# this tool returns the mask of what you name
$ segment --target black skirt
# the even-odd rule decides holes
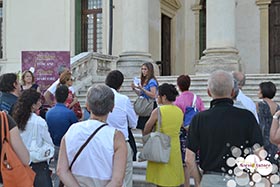
[[[135,128],[139,129],[144,130],[146,122],[147,122],[150,117],[151,116],[144,116],[146,117],[142,116],[139,116],[137,123],[137,127]],[[154,105],[154,109],[157,108],[157,104],[155,100]]]

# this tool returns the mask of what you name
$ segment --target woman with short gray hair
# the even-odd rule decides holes
[[[71,126],[61,141],[61,146],[59,155],[57,172],[61,180],[65,186],[78,187],[78,186],[93,187],[122,187],[125,173],[127,149],[124,137],[122,133],[114,128],[105,124],[109,113],[113,110],[114,104],[114,95],[112,91],[108,86],[102,85],[96,85],[98,86],[93,86],[88,90],[86,104],[87,108],[90,112],[90,119],[86,121],[76,123]],[[72,163],[78,151],[82,145],[86,145],[80,153],[69,170],[70,163]],[[93,138],[86,144],[85,143],[94,132],[97,132]]]
[[[107,114],[113,110],[114,104],[114,94],[111,89],[107,86],[100,86],[100,85],[98,86],[89,88],[87,95],[87,104],[88,109],[92,111],[93,114],[99,116]]]

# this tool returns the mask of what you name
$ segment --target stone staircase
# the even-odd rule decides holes
[[[254,103],[259,101],[258,96],[258,92],[259,88],[258,85],[262,82],[271,81],[275,84],[277,88],[280,88],[280,74],[246,74],[246,84],[243,88],[243,92],[248,96],[253,99]],[[205,105],[206,110],[209,107],[211,99],[207,94],[207,85],[208,75],[191,75],[191,83],[190,90],[200,96]],[[133,187],[154,187],[154,185],[146,183],[145,180],[146,166],[147,162],[137,162],[137,161],[133,163],[134,168],[133,173],[134,173],[133,180]],[[132,102],[136,100],[137,96],[132,90],[130,86],[131,82],[132,82],[133,78],[126,78],[120,91],[122,94],[126,95],[130,98]],[[78,98],[82,106],[84,106],[87,89],[91,86],[90,84],[104,84],[105,77],[101,78],[97,81],[93,81],[86,86],[80,89],[77,93]],[[166,83],[171,83],[176,85],[176,80],[178,76],[161,76],[157,77],[159,84]],[[143,145],[142,142],[142,135],[140,130],[133,130],[134,138],[135,136],[137,146],[139,151],[141,151]],[[280,90],[273,99],[280,104]],[[191,180],[192,187],[194,184],[193,180]]]
[[[244,94],[252,98],[254,102],[259,102],[258,95],[258,89],[259,89],[258,85],[262,82],[267,81],[271,81],[275,84],[277,88],[280,88],[280,74],[246,74],[246,83],[243,89]],[[211,98],[207,94],[207,85],[208,75],[190,75],[191,79],[191,83],[190,90],[200,96],[204,103],[206,108],[208,108],[210,104]],[[85,99],[87,90],[91,85],[96,84],[104,84],[105,77],[101,77],[98,81],[92,81],[85,86],[80,89],[77,93],[78,98],[82,106],[86,105],[85,104]],[[126,78],[120,91],[122,94],[126,95],[130,98],[132,102],[136,100],[137,96],[132,90],[130,86],[132,82],[133,78]],[[176,80],[178,76],[160,76],[157,77],[159,84],[166,83],[170,83],[176,85]],[[280,103],[280,93],[278,92],[274,98],[274,102],[275,101]]]

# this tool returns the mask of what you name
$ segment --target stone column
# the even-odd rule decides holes
[[[199,13],[202,8],[202,6],[198,4],[196,4],[196,5],[192,7],[192,11],[194,11],[195,19],[195,61],[197,62],[199,59],[200,49],[199,42],[200,44],[199,39],[200,30],[199,23],[200,18],[199,20],[200,15]]]
[[[199,62],[196,66],[196,74],[207,74],[212,72],[218,69],[222,69],[228,71],[240,70],[240,58],[238,54],[238,50],[236,49],[235,40],[236,42],[235,33],[235,0],[207,0],[206,9],[207,14],[206,17],[206,50],[203,52],[205,56],[202,57]]]
[[[140,68],[143,63],[148,62],[154,62],[151,58],[151,54],[149,54],[149,30],[148,7],[148,0],[129,0],[127,1],[123,1],[123,11],[122,20],[123,24],[122,31],[122,37],[123,49],[119,59],[117,62],[117,68],[123,73],[125,77],[131,77],[140,75]],[[157,65],[154,65],[156,74],[158,74],[158,69]]]

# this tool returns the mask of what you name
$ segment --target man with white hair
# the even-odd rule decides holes
[[[253,113],[258,123],[259,123],[258,115],[256,109],[256,104],[254,103],[252,99],[247,96],[242,92],[242,88],[245,84],[246,80],[246,76],[242,72],[238,72],[236,71],[232,73],[232,74],[234,78],[237,82],[238,86],[239,89],[238,94],[236,97],[236,101],[242,104],[245,108]]]
[[[200,166],[203,171],[203,176],[201,182],[201,187],[226,187],[229,179],[225,177],[226,174],[230,175],[229,170],[232,169],[232,165],[228,165],[226,161],[228,158],[245,157],[244,152],[246,148],[258,147],[255,151],[259,151],[262,145],[262,137],[260,128],[253,114],[249,111],[245,109],[241,109],[233,106],[233,99],[232,101],[234,83],[232,75],[224,71],[220,70],[213,73],[208,80],[208,87],[207,91],[209,96],[213,98],[210,104],[210,109],[200,112],[193,118],[189,128],[186,155],[186,160],[187,166],[190,170],[192,176],[198,180],[200,180],[200,173],[195,161],[195,155],[199,150],[199,160]],[[236,155],[232,148],[240,149],[240,155]]]

